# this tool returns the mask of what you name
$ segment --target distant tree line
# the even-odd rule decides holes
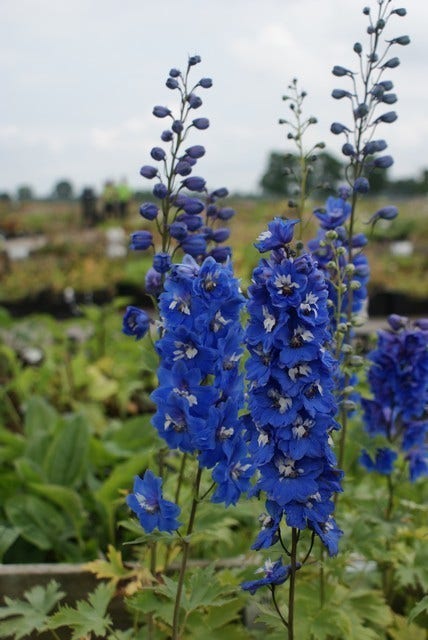
[[[273,151],[269,156],[266,168],[260,181],[260,186],[265,194],[292,198],[296,196],[300,183],[300,174],[299,159],[297,155],[290,153],[286,154]],[[342,162],[325,150],[314,155],[311,159],[307,182],[308,192],[322,197],[328,193],[333,193],[344,180],[344,170]],[[382,194],[392,194],[398,196],[405,196],[424,195],[428,194],[428,169],[423,170],[418,178],[399,179],[393,180],[389,178],[388,170],[375,169],[367,176],[370,183],[370,192],[375,195]]]

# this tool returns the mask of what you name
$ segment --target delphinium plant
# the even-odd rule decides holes
[[[153,111],[155,117],[170,120],[171,128],[163,131],[161,137],[168,148],[154,147],[150,155],[159,165],[144,165],[140,172],[143,177],[157,181],[152,192],[161,205],[149,201],[139,207],[142,217],[155,223],[157,234],[144,230],[131,235],[131,249],[154,251],[153,264],[146,275],[146,290],[152,295],[159,317],[156,327],[156,351],[159,357],[158,386],[151,396],[157,407],[152,422],[166,446],[160,453],[157,474],[149,470],[135,480],[134,490],[126,500],[150,538],[152,575],[156,573],[159,532],[176,533],[167,549],[162,568],[166,571],[171,560],[181,550],[180,567],[171,600],[170,613],[166,616],[172,639],[182,638],[189,613],[189,601],[185,583],[190,584],[186,573],[196,517],[200,504],[208,499],[228,505],[236,504],[242,492],[249,490],[253,467],[243,433],[245,427],[239,417],[244,397],[243,376],[240,365],[243,352],[243,332],[241,314],[245,301],[230,262],[231,248],[220,245],[229,237],[229,229],[224,225],[234,214],[234,210],[221,204],[228,193],[224,187],[209,193],[205,179],[192,174],[196,163],[206,152],[201,145],[188,146],[187,139],[193,131],[206,129],[210,123],[205,117],[195,118],[193,112],[203,104],[195,92],[198,87],[208,89],[213,82],[205,77],[194,85],[190,84],[192,68],[201,61],[199,56],[190,56],[185,73],[171,69],[166,85],[179,96],[178,114],[173,114],[169,107],[156,106]],[[123,331],[139,340],[149,331],[151,320],[144,310],[129,306],[124,316]],[[174,502],[163,497],[163,481],[175,482]],[[214,601],[218,595],[214,588],[213,597],[201,601],[201,606]],[[148,632],[155,633],[152,616]]]
[[[405,8],[393,8],[391,0],[377,0],[373,9],[368,5],[362,10],[368,21],[366,45],[357,41],[352,47],[356,57],[356,69],[337,65],[333,69],[333,75],[346,81],[346,87],[334,89],[332,95],[335,100],[349,101],[351,119],[345,124],[335,121],[331,126],[331,133],[346,138],[341,150],[346,161],[345,174],[347,185],[341,188],[337,198],[329,197],[325,209],[317,209],[314,213],[319,220],[321,228],[316,239],[308,245],[325,272],[330,291],[332,326],[334,334],[334,350],[342,365],[337,382],[338,391],[342,391],[340,421],[342,426],[339,451],[339,465],[343,465],[349,410],[355,408],[352,396],[356,373],[361,367],[363,361],[355,355],[351,341],[354,326],[361,323],[361,316],[367,296],[367,285],[369,274],[369,265],[363,250],[367,242],[366,236],[357,230],[357,213],[359,197],[369,192],[372,171],[388,169],[393,163],[393,157],[383,153],[387,147],[386,140],[377,137],[380,126],[395,122],[398,114],[389,107],[397,102],[397,96],[393,91],[393,82],[384,76],[400,64],[400,59],[392,54],[394,48],[408,45],[411,39],[406,35],[391,38],[388,34],[391,19],[407,15]],[[373,226],[380,219],[392,220],[398,213],[396,206],[386,206],[375,212],[369,221]]]

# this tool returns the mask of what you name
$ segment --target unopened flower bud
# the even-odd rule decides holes
[[[353,73],[349,70],[339,65],[335,65],[332,71],[333,75],[337,76],[338,77],[342,77],[346,75],[353,75]]]
[[[382,66],[382,68],[395,68],[399,66],[400,65],[400,61],[398,57],[393,57],[385,62]]]
[[[363,194],[368,193],[370,186],[368,179],[362,176],[359,176],[355,181],[353,187],[354,191],[358,193],[362,193]]]
[[[391,167],[394,162],[392,156],[388,155],[384,156],[381,156],[375,159],[373,163],[374,167],[384,169]]]
[[[152,112],[155,117],[162,118],[163,118],[172,114],[169,108],[162,106],[158,105],[153,108],[153,112]]]

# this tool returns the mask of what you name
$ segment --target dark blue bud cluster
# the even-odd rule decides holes
[[[289,245],[296,221],[277,218],[268,225],[268,230],[261,234],[256,245],[261,252],[271,250],[270,259],[261,259],[253,274],[248,303],[249,322],[246,332],[246,342],[250,355],[246,364],[247,378],[250,383],[248,391],[248,405],[250,413],[243,417],[246,426],[250,450],[260,473],[254,492],[265,492],[267,513],[262,520],[262,530],[252,548],[258,549],[268,547],[278,542],[281,519],[285,518],[287,525],[299,529],[309,528],[319,536],[331,555],[336,553],[341,532],[332,515],[334,509],[333,494],[340,490],[341,473],[336,467],[336,461],[329,443],[330,431],[339,428],[334,418],[337,408],[333,394],[335,361],[325,348],[326,342],[332,338],[328,330],[327,289],[323,275],[309,253],[296,254]]]
[[[351,101],[353,124],[349,126],[336,122],[331,125],[331,132],[337,135],[345,134],[346,142],[342,147],[342,152],[349,160],[349,170],[346,175],[352,187],[356,179],[362,176],[369,177],[368,173],[374,168],[387,169],[393,162],[388,155],[388,161],[380,159],[374,162],[367,156],[372,156],[381,150],[371,143],[364,143],[364,141],[373,137],[374,130],[378,125],[393,123],[397,118],[396,111],[378,113],[382,106],[396,104],[397,98],[396,93],[389,93],[393,87],[391,80],[381,80],[383,73],[399,66],[401,60],[396,56],[388,57],[390,49],[395,45],[405,46],[410,43],[410,38],[405,35],[386,40],[381,39],[393,15],[404,16],[406,12],[402,9],[389,10],[389,0],[378,0],[377,15],[373,15],[369,6],[363,9],[364,15],[368,16],[369,25],[367,30],[369,37],[365,55],[363,43],[357,42],[352,47],[359,60],[359,73],[354,72],[340,65],[335,65],[332,71],[333,75],[340,78],[350,78],[352,82],[352,90],[337,88],[333,90],[332,95],[335,99],[347,98]],[[366,193],[360,189],[354,187],[357,193]],[[366,148],[371,144],[370,151]]]
[[[146,202],[141,204],[140,213],[143,219],[149,222],[154,221],[161,237],[160,250],[156,250],[156,239],[150,231],[145,230],[132,234],[130,248],[136,250],[152,249],[154,253],[153,265],[146,277],[146,291],[153,295],[158,295],[162,287],[162,280],[171,267],[173,254],[178,249],[201,262],[209,255],[217,261],[224,262],[232,255],[230,247],[220,246],[229,236],[222,228],[215,228],[219,221],[222,225],[236,213],[232,208],[224,206],[222,201],[229,193],[224,187],[210,192],[204,178],[193,174],[195,167],[205,154],[205,147],[199,144],[185,144],[193,129],[202,130],[209,128],[209,120],[204,117],[193,118],[193,111],[202,107],[202,100],[197,93],[197,88],[210,89],[213,81],[205,76],[191,86],[189,78],[191,69],[201,61],[200,57],[196,55],[189,57],[186,71],[182,73],[178,68],[171,68],[166,84],[172,91],[176,90],[179,97],[179,105],[175,114],[168,106],[156,105],[153,110],[153,116],[170,121],[170,128],[163,130],[160,137],[168,146],[154,146],[149,153],[155,164],[142,165],[139,173],[143,178],[156,181],[151,191],[157,202]],[[161,276],[160,281],[156,274]]]
[[[385,446],[378,446],[374,452],[363,451],[361,462],[368,470],[387,475],[393,473],[395,460],[401,455],[407,462],[411,482],[428,475],[428,412],[428,320],[421,320],[411,324],[408,319],[395,315],[388,317],[390,329],[379,331],[377,347],[368,356],[372,363],[368,373],[369,388],[374,398],[362,400],[365,428],[368,434],[376,439],[377,445],[381,436],[385,441]]]
[[[243,425],[237,415],[243,403],[243,377],[239,367],[243,352],[243,331],[240,321],[240,315],[244,302],[230,264],[222,265],[212,257],[206,258],[201,267],[189,255],[184,257],[183,263],[174,265],[165,281],[164,291],[160,297],[159,303],[163,324],[163,336],[155,345],[162,361],[158,371],[159,387],[151,394],[158,407],[152,423],[170,448],[197,455],[201,467],[213,469],[212,476],[217,486],[212,498],[213,502],[223,502],[227,505],[236,503],[243,491],[248,491],[254,470],[243,437]]]

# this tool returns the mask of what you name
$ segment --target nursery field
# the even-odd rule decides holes
[[[105,301],[123,293],[135,296],[135,302],[141,305],[143,276],[151,261],[147,254],[127,252],[128,237],[131,232],[151,227],[138,214],[138,201],[131,205],[129,214],[125,221],[109,220],[89,229],[83,225],[79,202],[36,201],[16,204],[0,203],[0,232],[4,238],[0,249],[0,302],[20,314],[43,310],[64,313],[64,290],[72,288],[79,300]],[[427,297],[426,275],[428,264],[428,199],[419,197],[398,202],[400,216],[392,221],[381,221],[375,228],[367,250],[371,268],[369,288],[372,299],[375,294],[384,293],[388,295],[388,302],[373,312],[378,316],[393,312],[422,315]],[[228,199],[237,213],[230,221],[231,233],[230,242],[236,272],[241,276],[244,289],[248,285],[251,272],[258,259],[258,253],[253,244],[258,236],[275,216],[293,217],[293,212],[289,209],[285,200],[240,197]],[[375,210],[388,203],[387,199],[364,198],[360,205],[360,221],[368,220]],[[409,309],[398,310],[397,305],[406,304],[406,300],[390,298],[395,294],[412,297],[416,305]],[[303,239],[309,239],[316,234],[316,220],[312,217],[303,232]],[[8,259],[8,253],[12,256],[20,249],[19,260]],[[28,255],[24,258],[21,248],[29,243]],[[323,203],[308,203],[308,212]],[[360,223],[360,230],[366,232],[368,227]]]

